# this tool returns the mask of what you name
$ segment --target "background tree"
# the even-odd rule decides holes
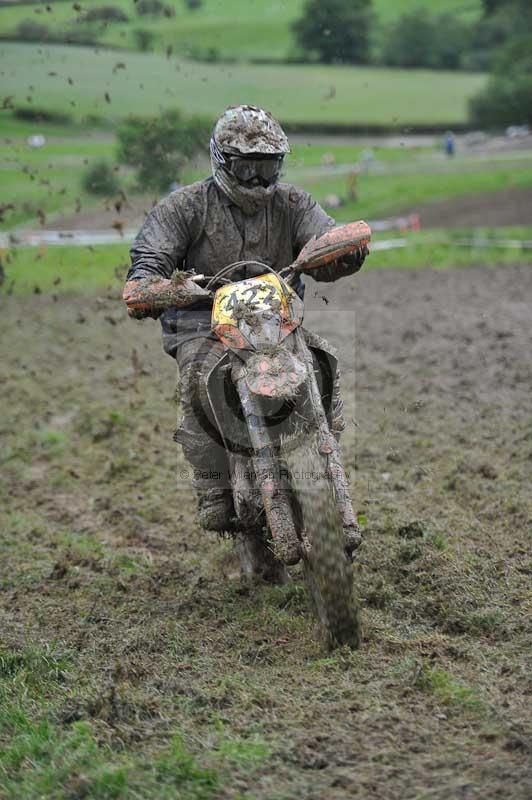
[[[385,37],[382,52],[382,60],[386,65],[401,67],[424,67],[438,69],[458,69],[461,65],[463,55],[469,44],[470,36],[468,28],[454,15],[449,14],[435,15],[424,9],[419,10],[400,16],[389,29]]]
[[[25,19],[19,23],[16,29],[16,38],[22,41],[45,41],[49,35],[49,31],[46,25],[41,24],[30,19]]]
[[[481,127],[496,127],[525,124],[532,125],[532,4],[527,0],[483,0],[484,15],[476,27],[473,40],[473,53],[481,67],[491,66],[493,71],[487,86],[470,103],[470,117],[472,122]]]
[[[114,22],[129,22],[129,17],[122,9],[114,6],[100,6],[88,10],[80,20],[81,21],[91,22],[95,21]]]
[[[486,71],[495,67],[500,49],[513,39],[518,38],[527,33],[532,33],[532,3],[528,0],[483,0],[483,14],[472,28],[470,51],[464,61],[466,68]]]
[[[175,10],[174,6],[166,4],[160,0],[138,0],[135,6],[137,13],[142,16],[162,16],[171,17],[175,16]]]
[[[101,160],[96,162],[86,170],[82,180],[82,185],[85,191],[91,194],[100,195],[109,197],[118,193],[120,189],[120,185],[115,172],[111,164],[104,160]]]
[[[511,4],[513,4],[513,0],[482,0],[482,4],[484,11],[484,15],[488,16],[492,14],[502,8]]]
[[[201,150],[207,150],[211,127],[210,122],[198,117],[186,118],[177,110],[168,110],[157,116],[151,117],[131,116],[118,128],[117,135],[119,145],[118,158],[120,162],[136,168],[138,183],[144,188],[166,190],[173,181],[178,180],[182,169],[188,159]]]
[[[146,52],[150,49],[155,38],[155,34],[152,31],[142,28],[134,30],[133,34],[138,48],[142,52]]]
[[[532,125],[532,33],[512,40],[500,51],[494,71],[485,89],[472,99],[470,106],[470,114],[473,122],[482,127],[493,127],[525,124]]]
[[[323,63],[357,63],[364,64],[370,62],[371,48],[371,36],[374,17],[371,0],[306,0],[301,18],[293,24],[293,29],[298,45],[305,54],[310,55]]]

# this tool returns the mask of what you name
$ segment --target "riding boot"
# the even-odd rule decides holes
[[[285,565],[274,557],[272,550],[264,539],[262,531],[246,531],[235,534],[235,547],[239,557],[242,582],[250,584],[260,579],[273,584],[285,584],[289,578]]]
[[[221,532],[234,530],[235,514],[231,487],[221,487],[219,483],[195,478],[193,482],[198,501],[198,520],[200,525],[204,530]]]

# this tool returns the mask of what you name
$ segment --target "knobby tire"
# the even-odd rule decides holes
[[[346,555],[342,520],[335,500],[334,487],[327,469],[327,457],[319,452],[315,439],[284,454],[291,476],[292,487],[299,513],[301,525],[310,548],[303,560],[306,583],[317,615],[325,634],[328,646],[333,647],[346,645],[356,649],[360,643],[360,629],[357,604],[354,597],[352,566]]]

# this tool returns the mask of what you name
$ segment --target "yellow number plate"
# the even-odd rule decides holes
[[[258,313],[270,310],[279,313],[283,319],[288,318],[290,312],[289,303],[290,297],[295,293],[288,287],[284,288],[278,277],[272,273],[268,273],[261,276],[230,284],[217,290],[212,311],[212,322],[213,326],[228,324],[237,325],[246,313]]]

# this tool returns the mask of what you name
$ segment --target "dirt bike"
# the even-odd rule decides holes
[[[295,262],[278,273],[260,262],[240,262],[226,266],[211,278],[178,271],[171,279],[147,278],[127,283],[123,297],[130,311],[159,311],[171,307],[182,307],[204,297],[212,297],[212,331],[225,346],[223,354],[206,378],[206,390],[216,430],[228,454],[236,517],[235,534],[244,570],[250,572],[261,562],[265,572],[297,564],[301,561],[314,608],[330,646],[346,644],[357,648],[360,638],[358,611],[353,592],[351,553],[360,538],[336,439],[330,428],[336,361],[330,354],[308,346],[302,327],[304,304],[294,289],[300,274],[332,262],[369,244],[371,232],[365,222],[357,222],[334,229],[306,244]],[[254,264],[260,275],[235,282],[229,277],[237,268]]]

